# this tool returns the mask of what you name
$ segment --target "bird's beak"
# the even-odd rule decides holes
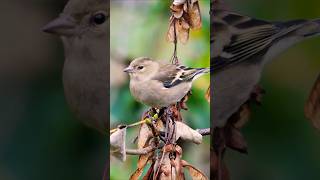
[[[131,73],[135,70],[133,68],[129,66],[130,67],[125,68],[123,71],[127,73]]]
[[[49,33],[55,34],[63,36],[70,36],[74,34],[75,34],[76,24],[73,19],[72,17],[66,15],[62,15],[57,18],[53,20],[46,25],[42,28],[42,31]]]

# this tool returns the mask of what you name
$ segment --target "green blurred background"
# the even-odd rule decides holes
[[[149,1],[133,0],[119,1],[113,0],[111,3],[110,36],[111,52],[111,117],[110,127],[115,127],[120,124],[129,124],[139,120],[143,112],[147,110],[147,107],[135,101],[129,91],[128,75],[122,71],[134,58],[144,56],[150,57],[154,59],[161,60],[169,62],[173,52],[173,44],[166,41],[166,36],[170,14],[169,6],[171,1],[155,0]],[[209,37],[210,33],[209,24],[209,0],[201,0],[200,5],[203,25],[201,30],[192,31],[187,45],[178,44],[178,56],[182,64],[193,67],[209,67],[210,48],[209,43]],[[200,78],[195,82],[192,90],[193,94],[187,103],[189,110],[183,112],[183,117],[189,126],[195,129],[200,128],[206,128],[210,127],[209,117],[210,117],[208,102],[204,98],[204,96],[209,84],[209,74]],[[182,158],[186,160],[209,175],[209,156],[210,152],[209,147],[210,137],[204,137],[202,145],[195,145],[189,142],[182,144],[184,152]],[[111,179],[128,179],[137,167],[137,160],[138,156],[128,156],[126,162],[121,162],[111,157]],[[127,146],[133,148],[137,147],[132,142],[138,132],[138,128],[130,128],[127,134]]]
[[[266,91],[266,95],[263,97],[262,106],[254,108],[252,116],[248,124],[244,127],[243,132],[248,144],[249,155],[241,155],[236,152],[228,151],[226,157],[232,179],[239,180],[297,180],[304,179],[313,180],[320,179],[320,135],[305,118],[303,112],[304,104],[308,96],[314,82],[320,70],[320,37],[307,40],[293,47],[278,57],[271,63],[266,68],[262,77],[261,85]],[[310,0],[306,1],[298,0],[228,0],[227,3],[232,7],[230,8],[243,14],[262,19],[274,21],[306,18],[309,19],[320,18],[320,1],[316,0]]]
[[[0,20],[2,24],[0,30],[0,112],[0,180],[48,180],[67,179],[88,180],[101,179],[105,163],[108,155],[107,138],[95,131],[86,127],[76,120],[69,111],[64,98],[62,83],[62,68],[64,60],[62,43],[59,38],[42,32],[41,28],[47,23],[57,17],[68,0],[31,0],[27,1],[15,0],[0,0],[1,13]]]

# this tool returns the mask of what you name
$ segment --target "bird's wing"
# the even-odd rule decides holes
[[[156,76],[151,79],[156,80],[157,80],[163,83],[163,84],[165,88],[169,88],[177,85],[183,82],[187,82],[191,81],[198,75],[204,73],[209,72],[209,69],[207,68],[191,68],[184,66],[180,65],[166,64],[160,66],[160,69]]]
[[[293,23],[289,26],[282,26],[265,21],[255,19],[245,16],[237,14],[232,12],[221,10],[213,11],[213,16],[211,24],[213,31],[211,35],[212,54],[211,65],[214,71],[225,67],[232,64],[240,62],[260,53],[270,47],[273,41],[282,36],[285,35],[301,26],[301,23]]]

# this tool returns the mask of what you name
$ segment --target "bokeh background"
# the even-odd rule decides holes
[[[311,180],[320,179],[320,175],[319,171],[320,167],[320,135],[304,117],[303,108],[312,86],[320,71],[320,38],[310,39],[294,46],[282,54],[267,66],[262,77],[261,85],[266,91],[266,95],[263,97],[262,106],[254,108],[251,119],[248,124],[244,127],[243,132],[248,144],[248,155],[242,155],[236,152],[230,151],[226,154],[227,164],[230,169],[231,178],[237,180],[293,180],[306,179]],[[274,21],[278,21],[296,19],[311,19],[320,18],[320,1],[314,0],[303,1],[301,0],[227,0],[226,2],[235,10],[243,14],[262,19]]]
[[[173,52],[173,44],[166,41],[166,34],[169,22],[170,12],[169,8],[171,1],[155,0],[150,1],[146,0],[124,0],[120,1],[114,0],[111,3],[110,25],[111,69],[111,74],[110,78],[111,86],[111,102],[110,127],[116,127],[120,124],[130,124],[139,120],[143,112],[147,110],[147,107],[135,101],[129,91],[129,86],[128,75],[122,71],[134,58],[144,56],[150,57],[154,59],[166,61],[168,64]],[[200,5],[203,25],[201,30],[191,31],[190,38],[186,45],[178,44],[178,56],[182,64],[192,67],[209,67],[210,52],[209,39],[210,32],[209,21],[209,10],[210,4],[209,0],[200,0]],[[209,75],[200,77],[195,83],[192,90],[193,94],[187,103],[189,111],[183,111],[183,117],[189,126],[195,129],[200,128],[206,128],[210,127],[210,120],[209,105],[204,96],[209,84]],[[186,143],[182,144],[184,151],[182,158],[186,160],[209,175],[209,157],[210,151],[209,144],[210,140],[208,136],[203,138],[204,142],[200,145],[195,145],[191,143]],[[128,179],[137,167],[137,160],[138,156],[127,156],[126,162],[121,162],[111,157],[110,165],[111,179]],[[137,135],[139,127],[129,129],[127,133],[127,146],[133,148],[137,147],[132,142]]]
[[[88,180],[101,179],[105,163],[108,155],[107,138],[95,131],[86,127],[77,121],[70,112],[64,98],[62,82],[62,68],[64,60],[62,43],[59,38],[42,32],[41,28],[47,23],[57,17],[68,0],[31,0],[27,1],[15,0],[0,0],[1,13],[0,20],[2,24],[0,30],[0,134],[0,180],[46,180],[69,179]]]

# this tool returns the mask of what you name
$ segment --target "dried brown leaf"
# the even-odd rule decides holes
[[[305,104],[304,111],[306,118],[310,120],[312,124],[316,129],[320,130],[320,75],[319,73],[317,80],[316,80],[312,89],[309,95],[309,97]]]
[[[124,161],[126,160],[126,145],[125,141],[126,137],[126,129],[128,129],[124,126],[118,128],[117,131],[110,135],[110,151],[111,155],[115,156],[116,158],[121,160]]]
[[[186,29],[190,29],[190,26],[188,22],[183,18],[181,20],[181,24],[182,28],[188,30]]]
[[[154,170],[154,164],[153,162],[145,175],[142,180],[148,180],[152,179],[152,177],[154,173],[153,174]]]
[[[158,119],[155,124],[155,128],[158,132],[163,131],[164,131],[165,127],[161,119]]]
[[[228,146],[230,148],[242,153],[247,153],[247,144],[239,129],[238,129],[233,126],[228,126],[226,130],[226,146]]]
[[[136,171],[131,175],[130,180],[135,180],[139,179],[139,178],[141,175],[143,171],[143,170],[147,164],[147,163],[151,156],[152,157],[154,154],[154,152],[151,152],[145,155],[140,155],[138,160],[137,167]]]
[[[261,105],[262,101],[262,97],[265,93],[265,91],[261,86],[257,85],[256,84],[250,95],[250,101],[255,103],[259,105]]]
[[[171,164],[169,156],[169,152],[164,151],[163,159],[158,159],[156,164],[159,166],[159,165],[161,166],[157,168],[160,168],[159,174],[160,172],[159,176],[161,180],[168,180],[175,179],[176,175],[175,171],[171,171]]]
[[[183,168],[181,162],[182,153],[182,149],[181,147],[177,145],[170,144],[165,146],[164,146],[162,150],[163,154],[163,157],[158,157],[155,164],[155,169],[156,169],[160,168],[159,173],[159,179],[164,180],[172,180],[170,179],[184,180]]]
[[[144,124],[141,125],[140,128],[137,141],[137,145],[138,149],[140,149],[144,147],[151,137],[153,137],[152,131],[148,126],[148,125],[144,123]]]
[[[176,145],[174,151],[176,154],[175,158],[171,159],[171,162],[170,162],[172,166],[175,169],[177,178],[179,180],[184,180],[184,176],[183,169],[181,161],[182,153],[182,148],[180,146]]]
[[[198,169],[191,165],[187,162],[183,160],[181,160],[181,162],[184,168],[186,168],[189,172],[189,173],[191,176],[193,180],[208,180],[208,176],[207,178],[206,175]]]
[[[187,0],[174,0],[173,3],[173,5],[181,5],[187,2],[185,1]]]
[[[169,27],[167,32],[167,36],[166,38],[168,42],[174,42],[175,40],[175,35],[174,28],[175,20],[173,16],[170,17]]]
[[[190,27],[185,20],[181,18],[182,19],[177,19],[175,22],[177,38],[180,42],[184,44],[187,43],[187,42],[189,38],[189,29],[191,29],[186,27]]]
[[[194,2],[193,4],[192,2],[188,9],[189,21],[190,25],[192,29],[200,29],[202,25],[202,22],[200,9],[199,4],[198,2]]]
[[[217,179],[226,180],[230,180],[229,173],[227,168],[225,164],[222,160],[222,157],[218,157],[218,156],[215,151],[211,151],[211,156],[210,154],[211,161],[210,163],[211,167],[210,178],[212,178],[214,180],[219,180]]]
[[[243,127],[248,121],[251,114],[250,105],[249,107],[249,102],[248,102],[244,104],[239,108],[239,109],[237,113],[238,113],[238,115],[237,120],[235,120],[234,126],[239,129]]]
[[[170,7],[171,11],[173,15],[173,17],[177,18],[177,19],[181,18],[184,12],[183,11],[183,5],[176,5],[172,4]]]
[[[209,86],[205,94],[206,101],[207,100],[210,104],[210,86]]]
[[[202,141],[202,136],[198,131],[194,130],[185,124],[181,122],[174,122],[176,123],[175,128],[176,126],[176,142],[180,137],[183,140],[190,141],[195,142],[193,143],[200,144]]]

